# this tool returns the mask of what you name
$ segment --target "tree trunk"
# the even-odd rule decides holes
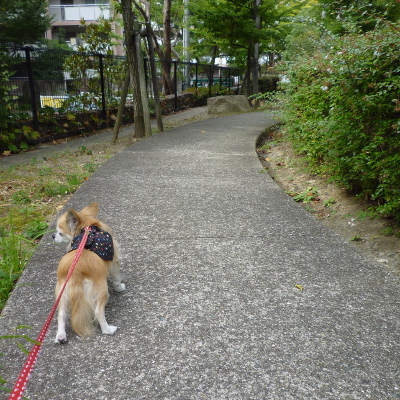
[[[113,131],[113,135],[112,142],[114,144],[117,142],[118,138],[119,130],[121,123],[124,108],[126,103],[126,99],[129,87],[130,79],[129,68],[126,72],[126,76],[124,82],[121,95],[121,99],[118,110],[117,116],[114,127]]]
[[[183,27],[184,25],[183,32],[183,46],[184,62],[189,63],[190,61],[190,31],[188,27],[190,22],[189,0],[184,0],[184,10]],[[184,91],[190,87],[190,64],[185,64],[184,65]]]
[[[163,19],[163,44],[164,50],[161,49],[157,40],[156,36],[152,29],[152,34],[154,45],[154,49],[158,56],[161,63],[161,70],[165,95],[175,94],[175,89],[173,80],[171,78],[172,57],[171,34],[171,19],[170,15],[171,11],[171,0],[164,0]]]
[[[217,45],[213,45],[212,48],[212,55],[211,64],[214,65],[215,65],[215,61],[219,50],[219,47]]]
[[[259,50],[259,44],[257,40],[254,44],[254,55],[252,68],[253,88],[253,95],[257,95],[259,91],[258,82],[258,72]],[[261,0],[254,0],[253,11],[253,15],[255,22],[255,27],[258,32],[260,29],[260,23],[259,8]],[[254,107],[257,109],[260,105],[260,99],[255,99],[254,103]]]
[[[216,45],[213,45],[212,48],[212,53],[211,66],[209,71],[209,75],[208,79],[209,79],[210,95],[212,90],[213,89],[211,89],[214,83],[214,68],[215,62],[219,49],[220,48]]]
[[[145,75],[143,62],[143,58],[141,46],[141,41],[138,22],[135,20],[134,22],[135,40],[137,59],[137,68],[139,76],[140,89],[142,105],[143,109],[143,115],[145,130],[145,135],[150,137],[152,133],[148,100]]]
[[[146,22],[146,32],[149,54],[151,74],[152,84],[154,96],[156,117],[157,119],[157,125],[159,132],[163,131],[162,113],[157,81],[157,74],[155,57],[154,53],[154,49],[156,45],[153,40],[154,33],[151,26],[150,17],[150,2],[143,0],[141,0],[145,8],[138,7],[136,3],[135,4],[141,13],[144,18]]]
[[[172,55],[171,40],[171,0],[164,0],[163,17],[163,31],[164,33],[163,38],[164,56],[162,60],[162,70],[163,78],[164,82],[165,94],[175,94],[175,88],[171,78]]]
[[[145,136],[145,126],[143,108],[140,86],[140,82],[138,68],[138,55],[136,49],[135,32],[133,22],[134,24],[135,15],[132,9],[131,0],[121,0],[122,12],[124,25],[125,41],[128,64],[128,68],[131,78],[133,92],[135,129],[134,131],[134,135],[131,135],[131,139],[135,136],[140,139]]]
[[[171,74],[172,60],[161,59],[162,73],[163,82],[165,94],[166,95],[174,94],[175,93],[175,89],[173,79],[171,78]]]
[[[252,89],[250,75],[251,77],[252,63],[252,59],[251,55],[253,46],[250,43],[248,50],[247,58],[246,73],[247,80],[246,83],[246,94],[248,98],[252,95]]]
[[[151,33],[151,26],[150,22],[147,22],[146,25],[147,37],[148,41],[149,53],[151,68],[152,83],[154,96],[155,105],[155,109],[157,121],[157,125],[159,132],[163,132],[163,127],[162,114],[159,94],[158,90],[157,77],[156,65],[154,51],[154,46],[153,39]]]
[[[244,91],[245,92],[244,88],[246,87],[247,79],[247,74],[245,74],[243,79],[242,80],[240,84],[238,93],[239,95],[243,95]]]

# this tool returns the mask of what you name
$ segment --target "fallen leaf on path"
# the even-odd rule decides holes
[[[303,290],[303,286],[301,285],[294,285],[295,287],[301,291]]]

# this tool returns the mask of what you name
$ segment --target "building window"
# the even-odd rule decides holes
[[[87,5],[91,4],[90,5],[96,4],[97,5],[108,5],[109,3],[109,1],[107,0],[85,0],[85,4]]]

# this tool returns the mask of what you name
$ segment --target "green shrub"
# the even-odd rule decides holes
[[[207,100],[210,96],[210,91],[209,87],[193,87],[188,89],[184,92],[189,93],[193,93],[193,100],[195,106],[202,106],[207,104]],[[230,94],[229,90],[226,86],[221,86],[218,84],[216,84],[211,87],[211,97]]]
[[[14,112],[14,103],[18,97],[12,93],[18,87],[14,85],[10,85],[11,78],[14,73],[12,70],[12,59],[6,51],[0,48],[0,149],[7,149],[10,151],[16,152],[19,150],[28,148],[26,141],[39,137],[39,133],[33,130],[31,127],[22,125],[17,122],[21,119],[26,118],[26,114]]]
[[[268,75],[259,79],[258,84],[260,94],[261,93],[273,92],[277,91],[279,82],[280,80],[278,75]]]
[[[355,191],[358,195],[377,201],[377,211],[386,216],[394,216],[400,221],[400,62],[400,25],[391,25],[383,30],[357,35],[349,35],[332,41],[329,52],[318,52],[314,57],[300,60],[291,66],[290,75],[289,99],[285,108],[285,115],[289,130],[289,134],[297,150],[306,154],[310,162],[316,169],[328,172],[335,179],[347,188]]]
[[[21,274],[33,251],[29,240],[15,233],[12,222],[11,215],[9,216],[11,229],[7,231],[2,227],[0,230],[0,311],[3,308],[11,291]]]

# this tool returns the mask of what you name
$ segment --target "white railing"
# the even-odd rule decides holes
[[[82,18],[87,21],[93,20],[97,20],[101,16],[107,19],[111,18],[110,17],[110,10],[109,5],[92,5],[81,4],[77,5],[50,5],[50,15],[53,21],[80,21]]]

